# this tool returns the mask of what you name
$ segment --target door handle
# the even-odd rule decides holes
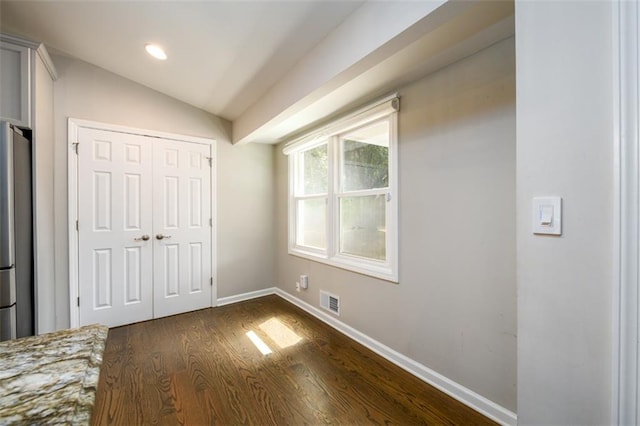
[[[150,236],[146,234],[142,236],[137,238],[134,238],[134,241],[146,241],[150,239]]]
[[[172,238],[170,237],[172,236],[168,235],[157,234],[156,237],[157,240],[167,239]]]

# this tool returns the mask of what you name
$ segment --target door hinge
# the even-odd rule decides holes
[[[79,222],[80,221],[76,220],[76,230],[79,231]]]
[[[213,279],[211,276],[210,281],[210,286],[213,286]]]
[[[210,168],[212,165],[212,157],[205,157],[208,161],[209,163]]]
[[[212,218],[210,218],[209,221],[210,227],[214,226],[212,224]]]
[[[77,301],[77,305],[79,308],[80,304],[80,299],[78,296]]]
[[[72,143],[72,146],[75,151],[76,155],[78,155],[79,149],[79,143],[75,142],[77,143]]]

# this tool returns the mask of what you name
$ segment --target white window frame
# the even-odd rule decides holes
[[[393,95],[343,118],[305,135],[285,145],[283,152],[289,156],[289,164],[288,253],[300,257],[393,282],[398,282],[398,149],[397,112],[399,108],[399,97]],[[382,121],[389,121],[389,146],[388,152],[389,184],[388,188],[341,192],[340,185],[340,137],[346,133]],[[385,195],[387,200],[385,213],[386,223],[386,261],[381,261],[340,253],[339,198],[345,196],[362,196],[365,195]],[[299,172],[296,167],[296,158],[298,154],[327,143],[328,173],[328,192],[323,194],[303,195],[296,195],[295,187]],[[296,245],[297,225],[297,210],[299,200],[326,198],[326,250]]]
[[[296,181],[301,177],[301,170],[296,166],[300,163],[295,161],[295,156],[308,150],[311,150],[325,144],[327,145],[327,155],[330,160],[331,153],[330,139],[322,139],[314,143],[292,153],[289,159],[290,193],[290,230],[289,234],[291,237],[289,246],[291,251],[292,246],[298,253],[316,257],[325,257],[328,249],[329,241],[328,237],[326,240],[327,249],[322,249],[309,246],[302,246],[296,244],[297,229],[299,224],[297,220],[298,202],[301,201],[319,199],[325,199],[325,231],[327,234],[330,221],[328,217],[330,213],[329,206],[329,200],[330,192],[304,195],[296,195]],[[332,163],[329,159],[329,167]]]

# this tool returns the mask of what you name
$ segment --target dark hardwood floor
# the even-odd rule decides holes
[[[92,420],[94,424],[134,425],[139,424],[195,425],[214,424],[263,424],[286,425],[319,424],[494,424],[490,420],[418,379],[276,295],[112,329],[108,336]],[[264,356],[246,335],[252,330],[273,352]]]

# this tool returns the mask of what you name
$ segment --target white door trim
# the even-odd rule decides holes
[[[638,347],[640,332],[640,311],[638,298],[640,294],[640,142],[639,132],[640,118],[639,70],[638,65],[640,44],[638,39],[640,34],[639,22],[640,12],[637,1],[618,0],[614,4],[613,40],[614,118],[615,163],[614,218],[614,262],[615,268],[613,305],[613,343],[612,424],[619,425],[638,424],[640,406],[638,390],[640,379],[640,352]]]
[[[78,128],[87,128],[159,138],[208,145],[210,146],[211,166],[210,170],[211,176],[211,210],[212,214],[211,239],[211,273],[213,278],[211,306],[216,306],[217,302],[217,248],[216,233],[217,215],[216,202],[217,198],[216,169],[217,160],[216,153],[216,141],[212,139],[168,133],[79,119],[68,118],[68,225],[69,249],[69,291],[70,313],[70,324],[71,328],[80,326],[79,317],[80,312],[77,302],[79,293],[78,232],[76,228],[78,217],[78,159],[76,153],[76,144],[78,140]]]

